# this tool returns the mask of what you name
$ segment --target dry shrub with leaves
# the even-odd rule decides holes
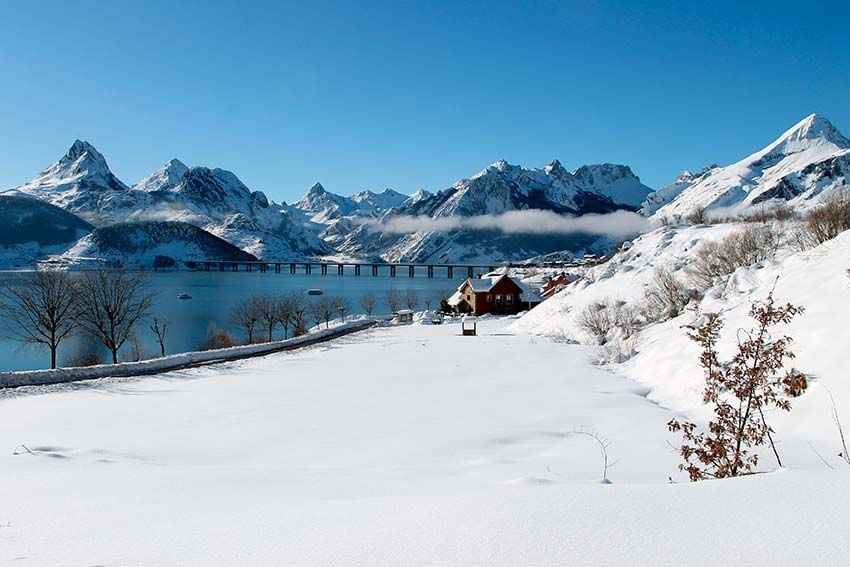
[[[759,462],[759,456],[753,451],[759,447],[769,445],[781,467],[781,461],[772,437],[773,430],[767,423],[764,412],[774,408],[786,411],[791,409],[790,398],[798,396],[808,387],[805,376],[793,368],[786,369],[786,363],[795,357],[790,350],[792,339],[788,336],[772,337],[771,330],[778,325],[786,325],[804,309],[790,304],[776,306],[772,291],[765,300],[752,305],[750,315],[756,322],[755,328],[742,334],[738,346],[738,352],[729,363],[720,364],[717,347],[722,321],[718,315],[709,315],[706,322],[689,333],[689,337],[703,348],[699,363],[705,372],[704,402],[713,405],[714,418],[709,421],[706,431],[700,431],[695,423],[673,419],[667,424],[670,431],[682,434],[683,440],[679,451],[685,462],[678,467],[687,472],[691,481],[739,476],[752,473]]]

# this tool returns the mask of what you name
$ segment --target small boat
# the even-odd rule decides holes
[[[187,293],[183,292],[178,295],[178,299],[183,300],[187,300],[192,299],[192,296]]]
[[[310,288],[307,292],[308,295],[322,295],[323,293],[321,289],[313,288],[311,290]]]

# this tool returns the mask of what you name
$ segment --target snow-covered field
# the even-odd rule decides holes
[[[848,492],[850,472],[821,466],[719,482],[669,484],[668,477],[681,480],[665,426],[672,414],[646,398],[648,388],[589,364],[590,350],[508,330],[509,319],[480,321],[478,337],[460,337],[458,324],[382,328],[302,351],[140,379],[108,379],[80,384],[6,391],[0,411],[0,561],[21,565],[718,565],[838,565],[850,560]],[[594,429],[610,439],[610,484],[603,484],[598,446],[576,429]]]

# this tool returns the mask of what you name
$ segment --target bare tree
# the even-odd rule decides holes
[[[326,322],[326,328],[329,328],[329,321],[333,318],[335,306],[335,301],[329,298],[323,297],[312,303],[312,314],[317,327],[319,326],[321,322]]]
[[[430,311],[434,302],[439,300],[439,298],[431,294],[427,294],[423,300],[423,302],[425,305],[426,309]]]
[[[377,304],[377,299],[375,293],[370,291],[366,293],[361,297],[360,301],[360,305],[364,312],[368,316],[372,316]]]
[[[412,289],[405,290],[403,299],[404,303],[408,309],[413,310],[415,309],[419,302],[419,295],[418,290]]]
[[[312,319],[317,329],[320,328],[320,325],[324,318],[325,306],[327,303],[327,298],[320,298],[310,303],[309,308],[309,312]]]
[[[293,331],[293,336],[297,337],[307,333],[307,314],[309,306],[302,292],[293,292],[288,299],[291,311]]]
[[[255,329],[260,319],[260,310],[256,296],[242,297],[231,309],[230,318],[233,325],[241,329],[245,332],[248,344],[254,343]]]
[[[278,306],[278,298],[270,294],[259,294],[253,297],[258,309],[259,321],[266,333],[268,342],[273,342],[273,333],[280,320],[279,316],[280,312]]]
[[[149,328],[154,335],[160,348],[160,355],[164,358],[166,355],[166,339],[168,327],[168,322],[167,318],[155,318]]]
[[[118,351],[131,336],[138,321],[146,316],[150,310],[155,296],[149,289],[148,280],[143,274],[129,271],[119,266],[87,272],[81,280],[79,285],[80,313],[80,323],[87,333],[102,343],[111,352],[113,364],[118,363]]]
[[[284,339],[289,338],[289,332],[290,328],[294,323],[294,311],[293,313],[294,304],[291,296],[281,296],[277,298],[276,305],[276,317],[278,322],[282,327],[284,331]]]
[[[345,322],[346,315],[350,312],[351,308],[350,302],[345,297],[339,297],[334,300],[334,308],[340,315],[342,322]]]
[[[56,368],[58,347],[63,340],[75,332],[80,315],[78,299],[78,278],[66,271],[52,270],[42,270],[36,272],[33,277],[16,282],[0,292],[1,309],[11,338],[28,343],[44,345],[50,350],[51,368]]]
[[[387,306],[391,313],[395,313],[398,309],[401,302],[401,297],[397,290],[390,288],[386,293],[385,298],[385,302]]]

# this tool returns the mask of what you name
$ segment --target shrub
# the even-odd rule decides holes
[[[772,293],[764,301],[753,303],[750,312],[756,327],[740,335],[737,354],[728,363],[721,363],[717,351],[722,319],[717,315],[709,315],[705,324],[690,331],[689,338],[701,346],[700,364],[705,374],[704,402],[713,406],[713,416],[704,432],[699,432],[695,423],[673,419],[667,424],[670,432],[680,432],[683,438],[679,452],[684,461],[678,468],[687,472],[691,481],[739,476],[752,473],[760,460],[753,450],[769,444],[780,467],[782,463],[772,437],[773,429],[767,424],[766,413],[773,409],[791,411],[790,398],[798,396],[808,387],[805,376],[793,368],[786,369],[786,362],[795,357],[789,349],[792,340],[789,336],[773,337],[771,331],[777,325],[786,325],[804,309],[792,305],[776,306]]]
[[[640,323],[636,310],[623,301],[607,299],[603,301],[592,303],[585,307],[578,316],[576,322],[579,328],[594,338],[598,344],[604,345],[608,342],[610,333],[615,330],[619,330],[621,335],[630,336]]]
[[[656,268],[653,278],[646,288],[641,310],[644,318],[647,322],[654,322],[663,321],[680,315],[689,301],[690,297],[684,286],[669,267]]]
[[[850,229],[850,190],[844,190],[829,197],[820,205],[810,210],[805,216],[799,232],[794,240],[800,249],[810,248],[837,237],[841,233]]]
[[[726,276],[734,272],[737,268],[752,265],[762,261],[775,258],[781,240],[779,231],[773,225],[749,225],[720,240],[704,242],[697,250],[687,271],[692,282],[698,289],[705,290],[715,285],[717,278]]]
[[[83,352],[69,359],[66,363],[68,367],[88,367],[103,364],[103,357],[97,353],[93,352]]]
[[[686,220],[691,224],[697,225],[698,224],[705,224],[708,222],[708,218],[707,209],[704,207],[696,207],[687,215]]]
[[[601,302],[597,302],[588,305],[582,310],[577,319],[577,325],[601,344],[606,342],[608,333],[614,328],[614,323],[606,304]]]
[[[232,334],[225,330],[220,328],[212,322],[208,327],[206,338],[200,344],[198,349],[202,351],[212,350],[233,347],[239,344]]]

